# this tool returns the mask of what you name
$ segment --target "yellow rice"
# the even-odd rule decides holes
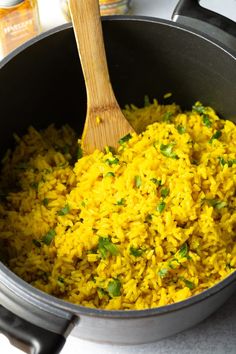
[[[72,162],[78,145],[76,134],[67,126],[58,130],[52,125],[40,133],[30,126],[27,134],[21,138],[15,135],[17,146],[13,152],[8,151],[3,161],[1,191],[7,193],[0,205],[0,257],[16,274],[37,288],[67,301],[86,306],[114,310],[144,309],[166,305],[182,300],[199,293],[215,284],[235,270],[236,266],[236,248],[235,239],[236,217],[235,177],[236,163],[236,127],[231,121],[219,119],[213,109],[196,103],[191,112],[182,112],[177,105],[161,105],[155,100],[150,105],[146,98],[146,107],[127,106],[124,112],[127,118],[141,134],[123,138],[116,153],[107,147],[104,152],[97,151]],[[153,123],[145,130],[147,123]]]

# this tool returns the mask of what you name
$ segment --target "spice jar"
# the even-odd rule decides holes
[[[40,26],[38,10],[37,1],[35,0],[0,0],[0,48],[2,56],[6,55],[11,51],[26,41],[40,33]]]
[[[131,0],[99,0],[100,8],[101,15],[117,15],[126,14],[129,10],[131,6]],[[59,0],[61,1],[61,5],[62,11],[66,19],[69,21],[71,20],[68,5],[67,0]]]

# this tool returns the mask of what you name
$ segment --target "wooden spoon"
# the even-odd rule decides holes
[[[91,153],[96,149],[102,150],[106,146],[116,147],[118,144],[118,140],[129,133],[134,131],[124,116],[116,100],[110,81],[106,58],[105,49],[103,39],[99,4],[99,0],[69,0],[69,6],[75,35],[86,86],[87,98],[87,111],[84,129],[82,136],[82,148],[85,154]]]

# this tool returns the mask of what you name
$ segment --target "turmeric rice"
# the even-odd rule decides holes
[[[68,126],[57,129],[52,125],[43,131],[37,131],[31,126],[24,137],[15,136],[16,147],[7,153],[2,161],[0,219],[0,256],[2,261],[21,278],[43,291],[70,302],[84,306],[113,310],[138,310],[162,306],[183,300],[207,289],[226,277],[236,269],[236,245],[235,241],[236,219],[235,173],[236,169],[236,126],[231,121],[220,119],[212,108],[203,106],[200,102],[194,104],[191,111],[183,112],[176,104],[162,105],[155,99],[151,104],[146,96],[145,107],[127,106],[124,113],[137,132],[121,137],[117,151],[107,147],[88,156],[83,156],[79,141],[74,131]]]

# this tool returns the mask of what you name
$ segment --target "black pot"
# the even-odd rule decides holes
[[[216,40],[195,30],[167,21],[149,18],[127,17],[104,18],[103,25],[107,55],[112,83],[118,100],[121,106],[131,102],[142,105],[144,95],[160,98],[167,92],[173,92],[172,99],[185,108],[190,108],[196,100],[214,107],[220,115],[232,120],[236,118],[236,40],[234,37],[235,23],[221,18],[213,24],[219,26],[216,32],[221,34]],[[218,284],[198,295],[178,303],[153,309],[138,311],[109,311],[85,308],[68,303],[39,291],[23,281],[0,263],[0,331],[6,334],[15,345],[19,345],[23,348],[30,347],[33,353],[58,354],[64,343],[66,337],[74,327],[73,334],[86,339],[116,343],[143,343],[157,340],[188,328],[201,321],[222,305],[236,289],[236,272]],[[65,25],[48,32],[32,40],[12,53],[0,63],[0,89],[1,125],[0,154],[12,143],[12,132],[23,133],[31,123],[37,128],[46,127],[52,120],[58,125],[67,122],[79,132],[82,131],[86,108],[86,100],[84,83],[72,29],[70,25]],[[185,0],[176,9],[175,16],[181,21],[187,23],[187,16],[195,17],[192,23],[199,23],[201,15],[213,17],[213,13],[201,9],[195,1]],[[225,25],[231,34],[225,32]]]

